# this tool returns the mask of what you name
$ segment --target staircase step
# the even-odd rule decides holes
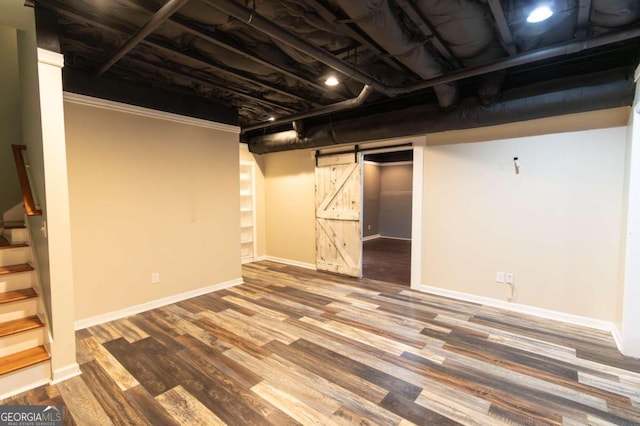
[[[0,249],[0,265],[5,265],[24,264],[29,262],[29,247],[9,246],[9,248],[4,249]]]
[[[27,239],[27,229],[23,227],[22,228],[15,227],[11,228],[5,228],[2,230],[2,234],[10,243],[15,244],[22,243],[26,243]]]
[[[0,303],[0,323],[16,320],[36,315],[38,314],[39,299],[37,296],[19,300],[10,303]],[[9,293],[8,291],[4,293],[0,293],[2,295]],[[2,345],[0,345],[1,350]]]
[[[50,359],[50,356],[44,347],[45,346],[38,346],[33,348],[6,356],[0,358],[0,375],[6,374]]]
[[[28,247],[28,244],[24,243],[20,243],[12,244],[2,235],[0,235],[0,250],[7,249],[17,248],[22,247]]]
[[[34,270],[34,268],[30,265],[25,263],[23,264],[10,265],[4,266],[0,266],[0,275],[12,274],[15,273],[26,272]]]
[[[24,221],[4,221],[3,224],[3,228],[8,229],[18,229],[25,228],[25,226]]]
[[[34,286],[36,282],[35,271],[31,270],[24,272],[0,275],[0,293],[30,288]]]
[[[15,302],[28,299],[37,297],[37,294],[33,288],[25,289],[0,293],[0,305],[3,304]]]
[[[38,316],[30,316],[30,317],[9,321],[4,323],[0,323],[0,337],[3,337],[34,329],[39,328],[44,326],[44,325]]]

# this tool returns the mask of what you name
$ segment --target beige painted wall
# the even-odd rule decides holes
[[[0,215],[22,201],[22,198],[11,148],[11,144],[22,144],[22,135],[20,105],[20,92],[17,41],[17,32],[15,28],[0,25],[0,76],[0,183]]]
[[[616,316],[626,132],[625,126],[607,129],[500,140],[489,142],[426,147],[425,154],[423,284],[486,297],[506,300],[508,287],[495,282],[497,271],[514,272],[517,292],[514,302],[613,322]],[[519,176],[514,173],[513,157],[519,157],[522,167]]]
[[[363,193],[363,237],[379,234],[380,196],[380,189],[381,185],[380,176],[381,176],[380,167],[375,163],[368,163],[364,162]]]
[[[75,104],[65,102],[70,190],[72,244],[74,265],[76,320],[81,320],[162,298],[240,278],[241,274],[239,251],[239,159],[237,134]],[[151,285],[151,275],[154,271],[160,274],[160,284]]]
[[[255,184],[256,192],[255,196],[256,204],[256,238],[257,256],[261,257],[266,255],[266,228],[265,171],[264,156],[254,154],[249,152],[246,144],[240,142],[239,149],[240,160],[253,163],[255,172]]]
[[[425,184],[425,241],[423,265],[423,284],[506,301],[509,292],[507,286],[495,283],[496,271],[514,272],[518,292],[515,302],[614,322],[619,315],[619,265],[626,127],[606,128],[625,125],[631,108],[617,109],[558,117],[522,123],[427,136],[427,144],[443,145],[426,147],[425,174],[428,179],[438,178],[435,185]],[[314,162],[310,151],[294,151],[264,155],[267,198],[267,255],[308,263],[315,263],[314,186]],[[517,155],[522,159],[522,175],[514,176],[512,158]],[[516,138],[519,125],[525,134],[534,133],[540,136]],[[562,129],[597,129],[564,133]],[[480,143],[456,143],[473,141],[473,132]]]
[[[384,237],[411,239],[411,229],[412,197],[413,169],[412,164],[390,164],[381,166],[380,219],[380,234]]]
[[[285,152],[264,155],[266,183],[266,251],[269,256],[315,265],[315,161],[309,150],[301,150]]]

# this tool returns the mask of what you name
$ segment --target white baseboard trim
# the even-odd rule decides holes
[[[266,260],[275,262],[292,266],[295,266],[307,269],[316,270],[316,265],[314,264],[296,261],[277,257],[269,256],[262,256],[265,258],[261,260]]]
[[[16,388],[12,388],[9,392],[4,393],[0,393],[0,400],[3,400],[19,394],[36,388],[42,386],[47,385],[51,382],[47,379],[41,379],[29,383],[29,384]]]
[[[380,234],[379,238],[390,239],[396,240],[411,241],[411,238],[406,238],[396,237],[381,235]]]
[[[615,332],[616,328],[614,323],[607,321],[565,313],[557,311],[509,302],[445,289],[422,285],[415,288],[417,290],[436,295],[443,296],[463,301],[481,304],[493,307],[553,320],[561,321],[566,323],[583,326],[612,333],[614,339],[616,339]]]
[[[153,309],[212,292],[228,288],[244,283],[241,277],[236,279],[189,291],[170,296],[111,312],[76,321],[74,325],[76,330],[82,329],[118,319]]]
[[[379,234],[374,234],[369,236],[363,237],[363,241],[368,241],[376,239],[381,238],[381,235]]]
[[[74,363],[72,364],[52,371],[52,378],[49,384],[54,385],[64,381],[82,374],[78,363]]]
[[[268,260],[268,256],[264,255],[256,257],[254,261],[256,262]]]

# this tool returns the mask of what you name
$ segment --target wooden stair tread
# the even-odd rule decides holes
[[[44,347],[45,346],[38,346],[33,348],[6,356],[0,358],[0,375],[6,374],[23,368],[31,366],[50,359],[50,356]]]
[[[36,316],[31,316],[29,317],[0,323],[0,337],[3,337],[38,328],[45,326],[40,319]]]
[[[0,266],[0,275],[4,275],[14,273],[33,271],[33,267],[31,265],[24,263],[26,264],[18,264],[14,265]]]
[[[29,245],[25,243],[19,243],[11,244],[4,236],[0,235],[0,250],[21,247],[26,247]]]
[[[3,293],[0,293],[0,304],[9,303],[24,300],[35,297],[37,297],[37,294],[33,288],[27,288],[29,289],[24,289],[7,292]]]
[[[3,224],[3,228],[6,229],[20,229],[25,228],[25,225],[23,221],[4,221]]]

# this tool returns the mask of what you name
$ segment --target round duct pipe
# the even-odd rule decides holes
[[[482,106],[476,98],[463,101],[457,109],[450,111],[443,111],[434,106],[419,106],[355,119],[336,122],[326,125],[307,128],[305,137],[300,138],[295,130],[253,137],[249,141],[249,148],[252,153],[261,154],[296,149],[303,149],[425,134],[454,130],[482,127],[554,116],[631,105],[634,99],[635,85],[628,77],[628,69],[619,71],[587,76],[577,79],[564,79],[504,93],[502,101],[490,107]]]

